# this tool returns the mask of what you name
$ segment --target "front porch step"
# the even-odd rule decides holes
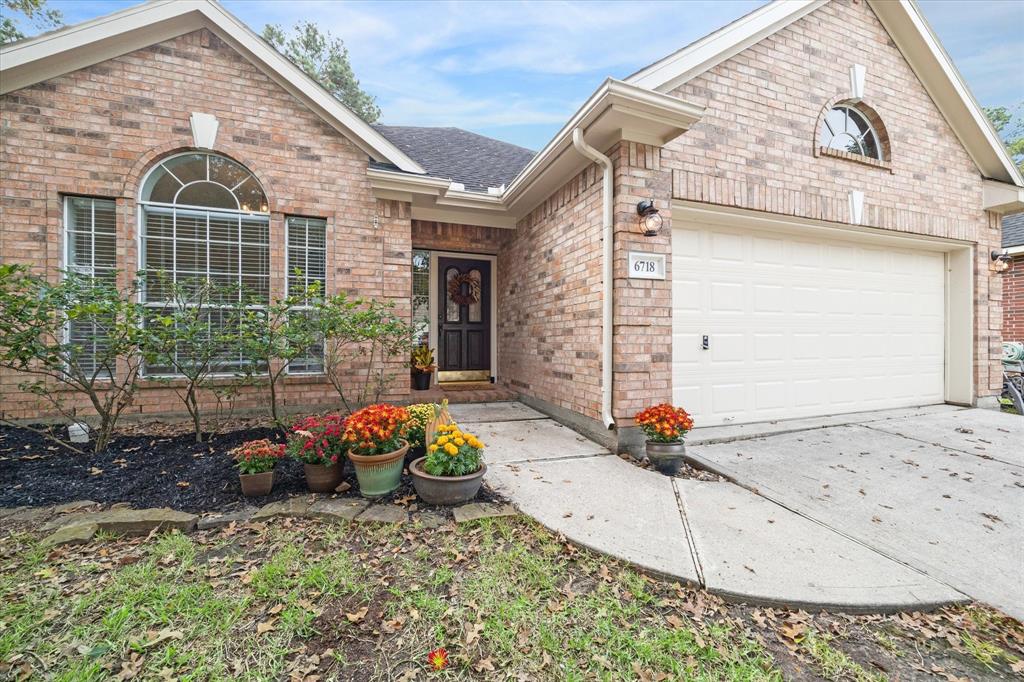
[[[499,385],[482,383],[477,386],[462,385],[455,388],[448,388],[444,385],[435,385],[424,391],[411,390],[409,398],[410,402],[416,403],[423,402],[433,402],[438,403],[445,399],[451,404],[498,402],[515,401],[518,396],[514,391]]]

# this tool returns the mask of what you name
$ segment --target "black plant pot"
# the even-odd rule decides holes
[[[414,390],[427,390],[430,388],[432,373],[429,372],[413,373],[413,384]]]

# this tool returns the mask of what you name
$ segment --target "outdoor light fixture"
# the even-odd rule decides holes
[[[654,204],[652,200],[643,200],[637,203],[636,209],[639,217],[638,224],[640,232],[646,237],[650,237],[657,236],[663,224],[663,220]]]
[[[997,273],[1005,272],[1010,268],[1011,258],[1006,249],[1001,250],[993,250],[991,253],[991,258],[994,263],[994,268]]]

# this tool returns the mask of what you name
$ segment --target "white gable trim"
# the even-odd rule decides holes
[[[829,0],[776,0],[746,15],[624,79],[628,83],[661,92],[668,92],[730,58],[825,4]]]
[[[1024,187],[1024,180],[980,107],[913,0],[866,0],[886,29],[984,177]],[[717,65],[822,6],[827,0],[776,0],[628,77],[625,82],[661,92],[668,92]]]
[[[158,0],[83,23],[4,46],[0,51],[0,95],[140,49],[204,27],[216,34],[377,161],[388,162],[407,172],[423,174],[424,169],[341,103],[244,24],[212,0]]]

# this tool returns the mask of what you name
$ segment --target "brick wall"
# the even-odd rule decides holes
[[[507,229],[431,221],[412,220],[412,237],[413,247],[432,250],[462,252],[493,255],[498,253],[503,242],[512,235],[512,231]]]
[[[270,203],[271,269],[274,293],[284,292],[284,216],[290,214],[325,217],[328,231],[328,287],[368,297],[393,297],[405,315],[409,307],[411,230],[407,204],[375,201],[368,183],[366,154],[207,30],[201,30],[2,96],[3,145],[0,154],[0,253],[4,262],[28,263],[55,275],[60,266],[62,195],[68,193],[116,198],[118,206],[118,260],[123,272],[134,272],[137,266],[136,239],[138,181],[158,159],[191,147],[189,115],[196,111],[217,115],[220,125],[215,151],[230,156],[250,168],[263,184]],[[293,377],[285,390],[285,406],[336,403],[332,390],[321,379]],[[0,376],[4,410],[11,416],[39,416],[34,400],[16,392],[16,376]],[[133,408],[137,412],[177,410],[177,400],[168,388],[146,388]],[[401,375],[390,397],[400,398],[410,390]],[[260,404],[251,395],[240,407]]]
[[[991,273],[988,253],[999,246],[999,218],[981,210],[982,190],[981,175],[867,4],[856,0],[835,0],[678,88],[673,94],[707,109],[704,116],[690,131],[668,145],[663,161],[673,172],[674,198],[837,222],[849,222],[848,191],[855,189],[865,192],[863,225],[976,242],[976,385],[979,396],[997,393],[1001,382],[999,359],[1001,278]],[[864,102],[875,110],[886,127],[892,157],[887,168],[816,154],[819,119],[824,109],[845,97],[849,87],[849,67],[856,62],[868,67]]]
[[[1008,341],[1024,342],[1024,256],[1019,255],[1014,258],[1010,269],[1002,275],[1003,287],[1003,323],[1002,338]]]

